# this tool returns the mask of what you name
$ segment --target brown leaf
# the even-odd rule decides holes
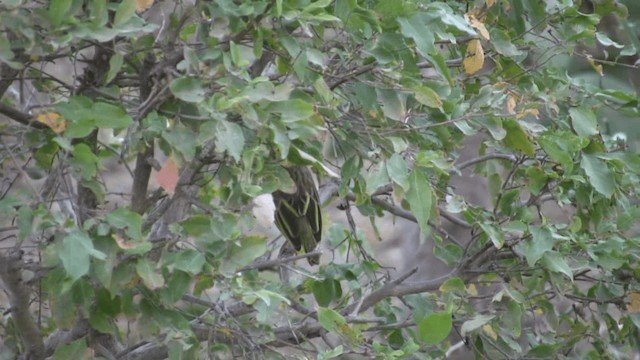
[[[630,302],[627,306],[627,312],[632,313],[640,313],[640,292],[632,292],[630,295]]]
[[[179,169],[176,163],[173,158],[169,158],[160,171],[156,175],[156,181],[168,194],[173,195],[178,182],[179,176]]]
[[[127,240],[123,235],[117,233],[113,233],[115,234],[112,234],[112,237],[116,242],[119,247],[124,250],[128,250],[136,248],[138,245],[137,243],[128,241]]]

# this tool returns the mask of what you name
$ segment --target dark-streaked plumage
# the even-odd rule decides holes
[[[283,235],[293,246],[299,252],[302,248],[306,252],[310,252],[314,250],[321,239],[321,233],[322,225],[321,212],[318,195],[312,172],[307,167],[299,166],[286,167],[290,175],[296,186],[295,192],[289,193],[281,191],[277,191],[272,194],[275,206],[275,223]],[[319,256],[307,257],[309,264],[314,265],[319,263]]]

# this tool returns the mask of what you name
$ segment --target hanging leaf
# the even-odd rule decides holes
[[[580,165],[587,175],[593,187],[600,193],[608,198],[612,196],[615,190],[615,182],[613,174],[605,162],[599,159],[597,156],[593,155],[583,154]]]
[[[431,185],[421,169],[414,169],[409,176],[409,189],[406,194],[405,198],[410,205],[412,213],[416,218],[421,229],[424,234],[429,233],[429,224],[428,224],[431,214],[433,203],[433,196],[431,188]]]
[[[463,66],[466,74],[470,75],[474,74],[483,68],[484,64],[484,51],[481,44],[480,40],[476,39],[472,39],[469,43],[467,47],[467,51],[465,57],[463,61]]]
[[[161,169],[156,175],[156,181],[169,195],[173,195],[179,178],[179,169],[175,161],[170,157],[166,162]]]

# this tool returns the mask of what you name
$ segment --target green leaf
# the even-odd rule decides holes
[[[242,128],[238,124],[222,120],[218,121],[218,133],[216,139],[216,145],[219,151],[226,152],[237,161],[241,161],[240,160],[245,143],[245,140]]]
[[[114,26],[118,26],[128,21],[135,14],[136,6],[136,0],[124,0],[119,3],[114,19],[114,23],[113,21]]]
[[[169,270],[175,269],[183,271],[192,275],[195,275],[200,273],[206,261],[204,255],[199,251],[191,249],[184,249],[179,251],[172,256],[171,261],[168,265]]]
[[[177,98],[186,102],[197,103],[203,101],[205,98],[206,92],[203,86],[203,82],[197,78],[188,76],[183,76],[172,81],[170,85],[170,90]]]
[[[573,280],[573,273],[566,260],[565,255],[559,253],[555,251],[551,251],[544,254],[541,263],[545,268],[553,272],[561,273],[565,275],[570,279]]]
[[[503,31],[492,27],[490,30],[491,39],[491,43],[499,54],[510,57],[514,57],[523,54],[523,51],[519,50],[512,42],[508,35],[507,31]]]
[[[544,151],[555,161],[556,161],[562,165],[567,173],[572,173],[574,164],[573,157],[575,153],[589,144],[589,140],[575,135],[571,132],[565,131],[560,131],[553,133],[548,132],[539,137],[539,142]]]
[[[137,260],[136,265],[136,273],[142,278],[144,285],[148,288],[152,290],[157,289],[164,286],[165,281],[163,275],[156,271],[155,264],[151,262],[148,258],[142,257]]]
[[[596,32],[595,36],[599,43],[606,47],[610,47],[608,46],[614,47],[618,49],[621,49],[625,46],[614,41],[610,38],[604,33],[600,32]]]
[[[374,192],[379,188],[389,183],[389,178],[388,173],[386,167],[382,166],[374,170],[369,171],[366,176],[366,193],[370,194]]]
[[[428,345],[434,345],[439,343],[446,339],[452,330],[452,315],[448,312],[441,312],[439,313],[433,313],[426,316],[418,325],[419,334],[422,340]]]
[[[544,187],[549,182],[549,178],[541,168],[536,166],[531,167],[527,168],[526,173],[528,180],[528,186],[529,190],[533,195],[538,196]]]
[[[80,143],[75,145],[72,152],[73,156],[71,160],[72,165],[74,169],[80,174],[82,178],[88,180],[94,178],[97,174],[98,168],[100,163],[98,157],[92,152],[90,147],[84,143]]]
[[[116,76],[122,67],[123,63],[124,57],[121,53],[117,52],[111,57],[111,58],[109,62],[109,70],[106,77],[105,81],[107,84],[111,82]]]
[[[49,7],[49,19],[54,27],[56,27],[60,25],[64,19],[72,4],[72,0],[51,0]]]
[[[249,65],[249,61],[243,58],[241,50],[239,45],[237,45],[234,41],[230,41],[229,45],[230,47],[230,51],[231,59],[234,65],[238,67],[245,67]]]
[[[344,317],[337,312],[329,308],[323,307],[318,307],[318,320],[323,328],[328,331],[332,333],[342,333],[345,327],[349,326],[348,325]]]
[[[426,25],[425,19],[420,15],[415,15],[409,19],[405,18],[398,18],[397,21],[399,23],[401,32],[405,37],[410,38],[415,42],[417,50],[421,55],[426,56],[436,51],[435,46],[435,38],[433,33]]]
[[[86,234],[78,230],[74,230],[65,237],[62,242],[62,246],[58,255],[66,271],[74,282],[89,272],[90,265],[90,257],[94,257],[101,260],[106,260],[106,254],[94,248],[91,238]]]
[[[525,256],[527,263],[532,268],[540,258],[541,259],[544,254],[552,250],[555,245],[556,241],[553,237],[552,233],[548,228],[535,226],[536,227],[531,227],[531,232],[532,238],[530,239],[524,240],[516,245],[513,249],[519,254]]]
[[[54,355],[55,360],[81,359],[86,359],[90,358],[90,353],[87,347],[86,341],[84,337],[67,344],[56,347]]]
[[[378,100],[382,105],[382,109],[385,116],[389,118],[397,121],[401,121],[405,119],[406,115],[406,96],[396,91],[389,90],[385,89],[376,89]]]
[[[455,277],[453,278],[448,279],[440,286],[439,290],[442,292],[461,292],[465,291],[465,285],[463,280],[459,278]]]
[[[174,271],[170,276],[166,287],[160,289],[160,295],[163,303],[168,304],[174,304],[182,298],[184,294],[186,294],[190,287],[192,278],[189,274],[181,271]]]
[[[89,323],[91,327],[99,332],[106,334],[111,334],[116,335],[116,331],[113,325],[112,319],[102,312],[92,311],[89,316]]]
[[[391,157],[387,162],[386,166],[389,177],[397,184],[405,190],[409,190],[409,172],[408,167],[405,160],[399,155],[394,153]]]
[[[531,157],[535,156],[535,146],[531,141],[528,136],[522,128],[517,121],[511,119],[507,119],[503,121],[503,126],[507,132],[506,136],[503,140],[503,143],[507,146],[515,150],[517,150]]]
[[[312,291],[316,300],[320,306],[324,307],[328,306],[331,302],[335,300],[339,300],[342,295],[342,289],[339,281],[332,279],[325,279],[321,281],[314,281],[312,285]]]
[[[464,322],[461,328],[461,334],[463,337],[475,330],[490,322],[491,320],[495,318],[495,315],[489,315],[479,314],[470,320]]]
[[[196,141],[195,134],[190,130],[186,128],[182,127],[175,127],[163,132],[162,132],[161,136],[171,145],[171,147],[181,154],[187,161],[191,161],[195,157],[196,149]]]
[[[284,122],[295,122],[301,120],[306,119],[310,117],[315,113],[313,104],[303,100],[299,99],[294,99],[290,100],[282,101],[272,103],[269,107],[269,111],[274,113],[279,114]]]
[[[465,33],[468,35],[475,36],[476,32],[463,17],[455,13],[451,7],[441,2],[433,2],[426,6],[425,11],[429,12],[433,16],[435,16],[444,23],[455,28],[460,31]]]
[[[413,169],[409,177],[409,181],[410,187],[406,194],[405,198],[408,202],[411,208],[412,213],[416,218],[423,234],[429,233],[429,226],[428,222],[430,218],[433,204],[433,196],[430,183],[424,173],[419,169]]]
[[[572,123],[573,128],[578,135],[585,137],[589,137],[598,133],[597,125],[597,119],[593,111],[586,107],[582,106],[569,109],[569,113],[571,117]]]
[[[504,238],[503,234],[491,224],[489,223],[480,223],[479,225],[484,232],[485,232],[492,242],[494,246],[498,249],[501,249],[504,244],[505,239]]]
[[[335,358],[343,354],[344,350],[343,345],[338,345],[338,346],[332,349],[319,354],[318,359],[319,360],[326,360]]]
[[[310,12],[314,10],[324,8],[330,5],[333,0],[318,0],[312,2],[303,9],[303,12]]]
[[[28,236],[33,232],[33,222],[34,218],[33,215],[33,211],[30,206],[21,206],[18,212],[17,222],[19,230],[18,237],[18,241],[21,242]]]
[[[23,68],[24,66],[23,64],[17,61],[14,61],[15,55],[12,49],[12,45],[10,41],[6,37],[0,36],[0,62],[7,64],[10,67],[18,70]]]
[[[267,249],[267,246],[265,238],[260,236],[246,236],[239,241],[239,243],[229,243],[228,255],[224,266],[226,271],[234,271],[244,266],[251,264],[257,258],[265,253]]]
[[[122,107],[102,102],[95,102],[92,106],[93,117],[96,123],[96,126],[102,128],[112,128],[117,129],[126,127],[132,124],[133,120]]]
[[[419,86],[413,89],[416,100],[422,104],[432,108],[442,109],[443,104],[442,100],[438,94],[432,89],[428,87],[424,86]]]
[[[608,198],[612,196],[615,190],[615,181],[614,176],[607,163],[601,160],[595,155],[583,154],[581,162],[581,168],[584,170],[590,181],[592,186],[600,193]]]
[[[143,241],[142,232],[142,219],[141,215],[125,208],[118,208],[107,215],[106,220],[109,224],[117,229],[126,230],[126,234],[131,238],[137,241]]]
[[[281,159],[285,159],[288,157],[291,144],[291,142],[288,136],[286,129],[276,124],[270,127],[273,133],[273,140],[277,147],[278,147],[279,153]]]

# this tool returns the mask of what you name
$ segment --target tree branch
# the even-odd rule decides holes
[[[19,110],[0,102],[0,114],[4,115],[13,120],[21,124],[32,127],[38,129],[45,129],[48,127],[40,122],[34,121],[34,117],[26,113],[19,111]]]
[[[10,249],[6,256],[0,253],[0,277],[8,294],[11,307],[11,311],[17,331],[21,336],[24,345],[26,349],[27,358],[32,359],[44,359],[45,349],[40,330],[29,312],[30,296],[30,290],[24,286],[21,276],[22,254],[22,250],[18,249]]]

